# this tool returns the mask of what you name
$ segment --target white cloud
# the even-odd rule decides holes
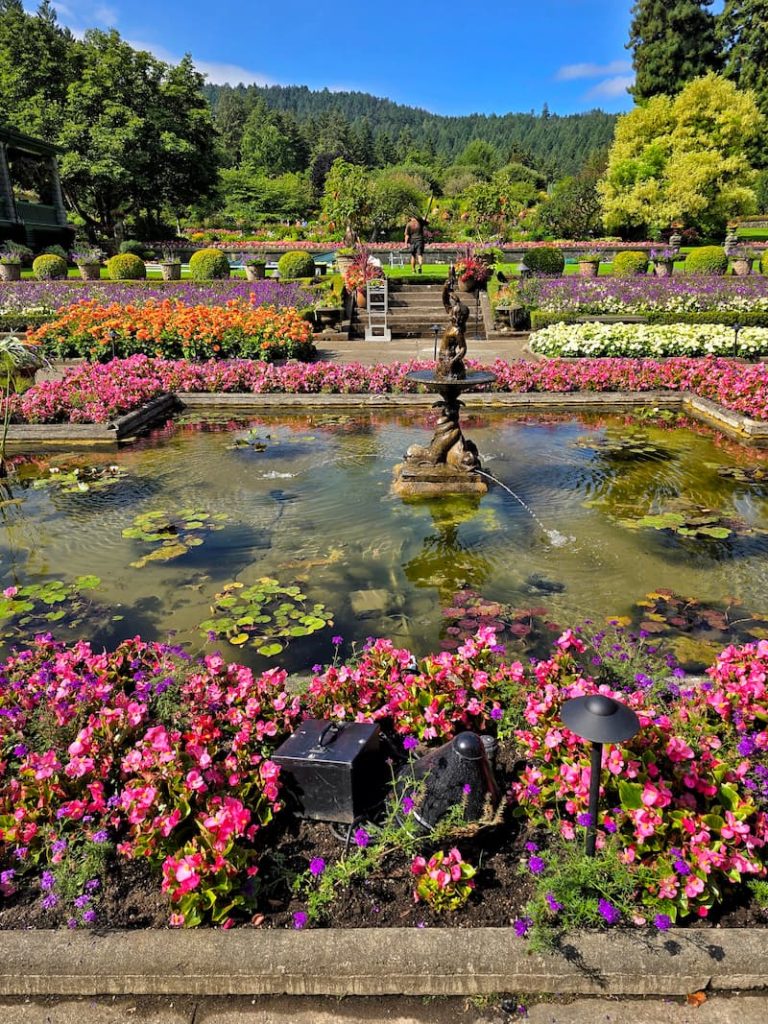
[[[617,98],[625,95],[628,88],[634,84],[634,75],[618,75],[606,79],[592,87],[586,94],[586,98]]]
[[[605,76],[616,76],[627,73],[633,68],[630,60],[616,60],[604,65],[586,62],[567,65],[560,67],[556,73],[555,79],[559,81],[571,81],[580,79],[597,78]]]
[[[274,80],[260,72],[245,68],[238,65],[212,61],[198,60],[193,56],[194,65],[198,71],[206,76],[209,82],[219,85],[224,84],[237,85],[241,83],[246,85],[250,84],[265,85],[274,84]],[[180,59],[179,55],[172,52],[160,44],[132,39],[126,40],[133,49],[148,51],[160,60],[172,64],[177,64]]]

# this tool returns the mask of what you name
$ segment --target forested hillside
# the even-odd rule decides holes
[[[591,153],[607,148],[612,140],[616,117],[598,110],[567,116],[551,115],[546,108],[540,113],[510,113],[499,115],[442,116],[360,92],[313,91],[305,86],[223,86],[207,85],[204,90],[216,115],[237,107],[247,110],[261,99],[271,109],[291,113],[301,125],[335,111],[344,116],[354,130],[367,125],[381,149],[391,148],[393,160],[402,160],[414,149],[425,151],[425,155],[452,163],[470,141],[483,140],[492,144],[502,153],[525,155],[533,165],[546,171],[553,178],[578,173]]]

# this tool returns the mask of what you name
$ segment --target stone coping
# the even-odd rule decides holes
[[[132,440],[180,410],[217,410],[255,412],[267,409],[316,407],[347,408],[427,407],[434,404],[434,394],[377,394],[197,393],[180,393],[160,396],[109,424],[16,424],[9,427],[7,442],[19,447],[34,444],[115,444]],[[768,447],[768,422],[755,420],[688,392],[664,391],[630,392],[597,392],[583,391],[510,393],[500,392],[468,393],[463,398],[469,411],[474,408],[535,409],[602,409],[653,406],[664,408],[677,408],[747,444]]]
[[[673,929],[663,934],[625,931],[572,933],[554,953],[533,954],[511,928],[360,929],[293,931],[248,929],[171,931],[0,931],[0,997],[131,995],[236,996],[286,995],[299,996],[473,996],[504,992],[628,996],[674,996],[702,990],[721,992],[763,989],[768,977],[768,929]]]

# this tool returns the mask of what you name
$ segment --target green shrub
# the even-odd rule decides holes
[[[193,280],[201,281],[230,278],[230,265],[225,253],[217,249],[207,248],[194,252],[189,261],[190,274]]]
[[[143,242],[133,239],[129,239],[122,242],[119,247],[119,254],[132,254],[137,256],[142,259],[146,258],[147,248]]]
[[[723,275],[727,272],[728,259],[723,248],[719,246],[703,246],[692,250],[686,257],[684,267],[685,273]]]
[[[648,254],[643,251],[626,250],[618,253],[614,256],[613,263],[613,275],[621,277],[637,276],[647,273],[649,261]]]
[[[651,312],[644,316],[628,314],[624,322],[642,322],[652,324],[719,324],[733,327],[737,323],[744,327],[761,327],[768,328],[768,311],[714,311],[701,312]],[[557,323],[574,324],[592,322],[599,322],[599,315],[562,313],[534,310],[530,312],[531,330],[536,331]]]
[[[137,255],[129,253],[124,253],[112,257],[108,260],[106,265],[109,276],[112,280],[138,280],[146,278],[146,269],[144,263]]]
[[[281,280],[313,277],[315,265],[311,255],[301,250],[290,250],[281,256],[278,262],[278,272]]]
[[[565,264],[564,254],[559,248],[543,246],[527,251],[524,258],[524,264],[535,274],[558,276],[563,273]]]
[[[56,255],[68,262],[69,258],[67,251],[60,245],[51,245],[45,247],[40,253],[46,255],[51,254]]]
[[[760,261],[760,271],[764,274],[768,274],[768,250],[766,250],[761,254]]]
[[[65,279],[68,274],[67,261],[58,255],[52,254],[43,254],[36,257],[33,262],[32,267],[33,273],[36,279],[41,280],[56,280]]]

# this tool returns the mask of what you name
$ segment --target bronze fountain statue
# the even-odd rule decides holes
[[[411,445],[407,451],[404,462],[395,467],[394,491],[403,496],[434,495],[464,493],[484,494],[488,488],[486,482],[475,472],[481,468],[477,447],[462,434],[459,421],[461,403],[459,396],[463,392],[496,380],[496,374],[485,371],[467,371],[464,362],[467,349],[465,333],[469,310],[456,293],[453,272],[443,288],[443,303],[451,322],[442,335],[435,370],[408,372],[407,378],[439,393],[442,399],[434,405],[442,410],[429,446]]]

